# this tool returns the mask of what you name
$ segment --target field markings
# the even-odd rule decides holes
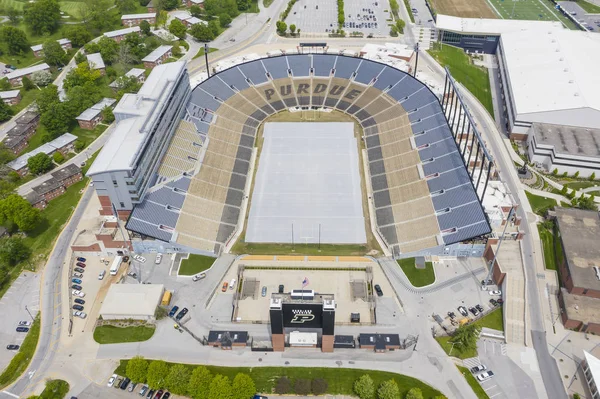
[[[500,18],[504,19],[504,17],[498,10],[490,0],[486,0],[488,3]]]

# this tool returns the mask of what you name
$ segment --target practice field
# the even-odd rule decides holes
[[[454,16],[472,18],[499,18],[491,8],[486,0],[429,0],[437,14],[449,15]]]
[[[547,0],[488,0],[496,11],[500,14],[501,18],[508,19],[522,20],[559,21],[566,25],[568,28],[573,29],[574,25],[570,20],[555,9],[553,3]]]
[[[329,123],[309,122],[305,123],[266,123],[264,131],[264,143],[253,192],[246,234],[246,242],[279,243],[291,243],[293,233],[293,243],[312,243],[353,244],[366,242],[365,223],[363,214],[357,142],[353,130],[353,122],[333,122]]]

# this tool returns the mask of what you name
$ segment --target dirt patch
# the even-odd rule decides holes
[[[469,18],[485,18],[496,19],[498,17],[489,5],[486,0],[428,0],[438,15],[441,14]]]

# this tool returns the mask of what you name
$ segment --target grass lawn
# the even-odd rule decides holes
[[[503,313],[502,306],[491,312],[487,315],[472,323],[475,325],[501,331],[504,331],[503,324]]]
[[[555,5],[549,0],[488,0],[500,14],[502,18],[508,19],[521,20],[557,21],[562,22],[568,29],[577,29],[574,23],[560,12],[554,8]]]
[[[267,8],[272,4],[274,0],[263,0],[263,5],[266,9]]]
[[[477,356],[477,349],[472,350],[468,350],[463,352],[458,350],[455,345],[453,348],[452,341],[452,337],[448,336],[442,336],[435,338],[438,343],[447,354],[454,357],[461,359],[465,359],[470,358]]]
[[[398,259],[397,262],[413,286],[417,287],[421,287],[426,286],[432,284],[435,280],[435,275],[432,262],[425,262],[425,269],[417,269],[415,263],[415,258]]]
[[[588,13],[593,14],[600,14],[600,6],[584,0],[577,0],[576,3],[578,5],[582,8]]]
[[[189,254],[189,258],[181,261],[181,265],[179,269],[179,275],[194,275],[198,273],[206,270],[210,268],[214,262],[215,262],[216,258],[194,254]]]
[[[273,255],[358,255],[364,255],[369,251],[367,247],[363,245],[346,245],[320,244],[320,251],[318,244],[296,244],[293,246],[290,244],[282,244],[270,243],[264,244],[246,243],[241,236],[232,248],[232,253],[243,254],[253,254],[258,255],[262,254]]]
[[[467,381],[467,382],[471,387],[476,395],[480,399],[490,399],[483,388],[476,379],[474,375],[465,367],[457,366],[459,370],[463,375]]]
[[[447,45],[442,46],[438,43],[434,43],[434,45],[428,52],[443,66],[447,66],[455,80],[461,83],[479,100],[493,118],[494,114],[490,84],[487,69],[473,64],[470,58],[462,49]]]
[[[16,116],[16,114],[28,106],[37,99],[41,90],[35,89],[27,91],[23,89],[20,90],[22,98],[18,105],[11,106]]]
[[[204,47],[201,47],[197,54],[192,58],[195,59],[199,57],[204,56],[205,52],[205,51]],[[213,52],[218,51],[218,49],[216,48],[209,47],[209,54]]]
[[[575,182],[570,182],[565,184],[563,184],[572,189],[577,190],[594,186],[600,186],[600,183],[597,181],[573,181]]]
[[[432,387],[414,378],[399,374],[381,371],[354,369],[309,367],[311,368],[297,367],[221,367],[208,365],[207,367],[213,375],[220,374],[228,377],[232,381],[237,373],[247,373],[254,381],[257,392],[269,394],[273,391],[278,377],[286,376],[292,380],[292,387],[295,379],[300,378],[304,379],[323,378],[329,383],[327,393],[332,394],[355,395],[353,388],[354,382],[364,374],[370,375],[376,386],[389,379],[394,379],[400,388],[400,397],[404,398],[410,388],[416,387],[421,389],[424,398],[432,398],[442,394]],[[127,360],[121,360],[120,365],[114,372],[120,375],[124,375],[126,368]],[[186,365],[192,370],[197,365]]]
[[[127,342],[139,342],[146,341],[152,337],[155,331],[155,327],[141,326],[121,327],[117,327],[109,325],[101,326],[95,328],[93,336],[95,341],[101,344],[126,343]]]
[[[46,382],[46,386],[42,393],[38,396],[34,396],[29,398],[40,399],[64,399],[70,388],[69,384],[63,380],[49,380]]]
[[[555,199],[539,196],[526,191],[526,195],[534,213],[535,213],[541,216],[550,208],[557,206],[557,203]]]
[[[554,236],[552,231],[547,228],[542,224],[538,224],[537,226],[541,241],[543,246],[544,260],[545,268],[552,270],[557,270],[557,267],[554,249]]]
[[[39,338],[40,330],[40,319],[38,314],[30,329],[20,347],[19,351],[13,358],[9,364],[0,376],[0,388],[3,388],[12,383],[26,370],[35,352]]]

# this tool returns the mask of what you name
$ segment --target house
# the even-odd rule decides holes
[[[113,105],[117,100],[109,98],[104,98],[104,99],[85,110],[78,116],[75,118],[78,122],[80,127],[88,130],[92,130],[103,120],[102,111],[105,107],[109,107]]]
[[[51,176],[61,185],[66,188],[82,180],[83,176],[81,169],[77,165],[73,164],[69,164],[64,167],[58,170],[51,173]]]
[[[29,172],[27,163],[28,159],[40,153],[44,153],[51,157],[53,153],[57,151],[64,154],[72,150],[77,137],[70,133],[66,133],[48,143],[46,143],[39,147],[23,155],[8,163],[7,166],[21,175],[24,176]]]
[[[31,48],[33,52],[35,57],[41,57],[44,55],[43,52],[43,47],[42,43],[37,45],[31,46]],[[70,40],[65,38],[61,39],[58,39],[57,41],[65,51],[72,48],[72,45]]]
[[[56,179],[52,178],[46,181],[41,184],[32,188],[32,190],[47,202],[61,195],[66,191],[64,186],[59,183]]]
[[[187,19],[182,22],[189,28],[196,24],[200,23],[206,25],[208,25],[208,22],[205,21],[195,17],[191,17]]]
[[[101,74],[101,75],[105,75],[105,65],[100,53],[94,53],[92,54],[88,54],[87,57],[87,61],[90,68],[90,69],[95,70],[99,70]]]
[[[187,7],[191,7],[192,5],[196,5],[202,8],[204,8],[204,0],[185,0]]]
[[[156,15],[155,11],[150,13],[136,14],[126,14],[121,17],[121,21],[123,26],[139,26],[142,21],[146,21],[151,25],[155,23],[156,19]]]
[[[33,129],[35,129],[39,123],[40,117],[41,115],[37,112],[30,109],[22,115],[16,120],[16,124],[21,125],[28,125],[33,126]]]
[[[149,13],[156,13],[156,9],[155,0],[151,0],[150,1],[146,6],[148,14]],[[156,0],[157,1],[159,0]]]
[[[40,115],[36,112],[32,111],[28,111],[16,120],[16,125],[7,131],[6,138],[2,141],[3,145],[15,155],[21,152],[28,144],[28,140],[35,132],[35,130],[39,122]]]
[[[219,347],[224,350],[231,350],[233,346],[242,347],[247,346],[249,336],[247,331],[216,331],[210,330],[207,341],[208,345],[215,347]]]
[[[34,207],[38,209],[44,209],[47,205],[47,201],[42,197],[34,191],[31,191],[30,193],[25,196],[25,199]]]
[[[12,86],[17,86],[22,84],[23,77],[31,78],[32,74],[39,71],[50,70],[49,64],[43,63],[41,64],[16,70],[6,75],[7,78]]]
[[[73,150],[75,141],[77,140],[77,136],[70,133],[64,133],[64,134],[46,144],[48,144],[53,147],[55,151],[61,152],[63,155]]]
[[[24,136],[10,136],[6,135],[8,136],[2,141],[3,146],[14,154],[16,155],[22,151],[28,144],[28,137]]]
[[[21,99],[20,91],[18,90],[10,90],[8,91],[4,91],[0,92],[0,99],[5,103],[9,105],[15,105],[19,103]]]
[[[134,33],[141,34],[141,31],[139,26],[132,26],[134,27],[130,27],[118,30],[107,32],[103,34],[105,37],[110,38],[114,40],[118,43],[125,39],[125,37],[129,34]]]
[[[145,82],[145,70],[140,68],[132,68],[132,69],[128,71],[125,75],[127,77],[134,77],[141,83]]]
[[[158,65],[163,64],[172,54],[172,46],[166,45],[162,45],[157,48],[144,58],[142,60],[145,67],[151,69]]]

